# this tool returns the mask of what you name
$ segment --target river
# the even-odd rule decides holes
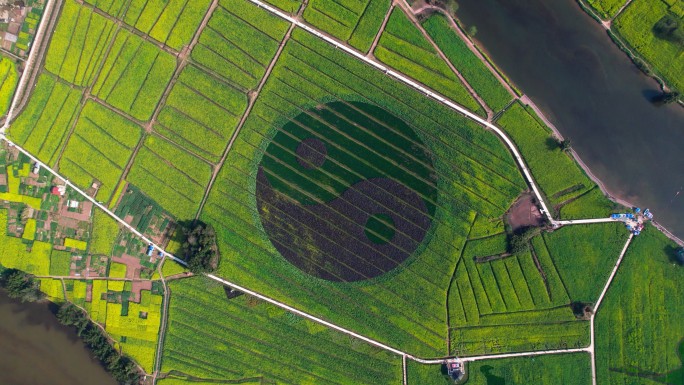
[[[680,237],[684,238],[684,124],[684,108],[675,105],[656,106],[648,100],[660,91],[657,83],[640,72],[610,39],[603,27],[587,15],[574,0],[459,0],[458,16],[466,28],[477,26],[476,39],[494,61],[519,89],[530,97],[565,137],[570,138],[574,149],[597,177],[603,181],[611,194],[653,211],[658,222]]]
[[[0,384],[15,385],[116,385],[115,381],[111,378],[98,362],[91,358],[90,354],[73,330],[60,325],[50,310],[48,304],[38,303],[23,304],[10,299],[0,289]]]

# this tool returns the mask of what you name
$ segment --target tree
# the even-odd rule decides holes
[[[72,303],[68,302],[64,302],[60,307],[56,315],[59,322],[64,325],[68,326],[72,326],[76,327],[78,336],[81,336],[86,328],[89,326],[89,321],[86,315],[82,310]]]
[[[473,25],[474,26],[469,27],[468,30],[468,34],[470,37],[474,37],[477,33],[478,31],[477,27]]]
[[[186,240],[183,245],[183,251],[189,270],[196,274],[211,272],[217,268],[219,257],[218,248],[216,242],[216,233],[212,226],[196,220],[191,226],[184,229]]]
[[[33,276],[17,269],[9,269],[4,271],[0,279],[0,284],[7,290],[9,298],[19,299],[23,302],[32,302],[40,300],[44,298],[44,294],[40,290],[40,282],[35,280]]]
[[[668,104],[677,102],[680,96],[679,92],[664,92],[662,96],[661,97],[661,102],[665,104]]]
[[[559,142],[559,146],[562,151],[564,152],[568,152],[572,148],[571,141],[570,139],[564,139]]]

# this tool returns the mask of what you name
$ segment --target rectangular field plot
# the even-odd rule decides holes
[[[139,37],[121,29],[116,37],[99,76],[93,88],[93,93],[106,102],[140,120],[148,120],[151,116],[173,74],[176,64],[174,57],[156,47],[151,43]]]
[[[211,169],[206,163],[160,138],[153,136],[149,136],[135,158],[134,163],[127,177],[128,181],[139,188],[172,214],[181,220],[194,218],[210,177]]]
[[[649,225],[639,236],[634,238],[596,316],[596,349],[597,375],[599,383],[620,384],[684,384],[684,368],[682,364],[684,349],[684,324],[681,319],[684,309],[684,297],[678,294],[684,292],[684,268],[674,263],[678,246],[655,228]],[[644,378],[633,375],[635,370],[653,380],[645,383]]]
[[[105,51],[115,32],[114,23],[93,11],[90,7],[79,5],[74,0],[68,0],[64,5],[58,24],[52,36],[48,52],[45,61],[45,68],[70,83],[80,86],[89,86],[92,82],[102,61]]]
[[[186,149],[212,162],[218,162],[247,105],[247,97],[243,92],[220,80],[192,66],[187,66],[183,70],[179,78],[175,83],[156,121],[155,131]]]
[[[307,320],[246,295],[228,299],[222,286],[205,278],[196,277],[172,282],[170,287],[172,292],[169,313],[169,325],[164,344],[162,359],[162,372],[174,371],[176,377],[186,376],[229,381],[249,382],[250,378],[263,378],[263,383],[304,384],[330,383],[355,385],[360,384],[389,384],[401,382],[401,358]]]
[[[509,153],[496,137],[458,115],[300,30],[295,30],[219,173],[201,217],[216,228],[223,258],[217,274],[318,315],[334,314],[336,323],[418,355],[445,354],[446,289],[462,252],[469,229],[478,213],[494,218],[501,216],[525,187]],[[277,184],[284,201],[301,199],[311,203],[332,201],[350,184],[359,179],[374,179],[373,175],[391,175],[398,181],[407,173],[406,182],[428,207],[434,207],[436,221],[423,248],[410,257],[412,262],[377,278],[370,278],[365,271],[356,271],[358,277],[369,284],[352,284],[324,260],[337,251],[323,252],[316,246],[301,243],[298,232],[326,239],[321,230],[299,219],[293,219],[274,203],[257,200],[258,190],[265,185],[260,174]],[[327,150],[323,163],[310,174],[295,151],[309,137],[320,138]],[[346,252],[374,234],[352,234],[321,215],[322,225],[336,227],[333,249]],[[306,257],[301,271],[280,254],[297,249],[296,255],[307,255],[314,249],[315,257]],[[442,180],[438,203],[430,191],[430,177]],[[292,238],[278,251],[271,242],[273,233]],[[266,235],[264,221],[284,214],[283,223],[273,222],[271,235]],[[388,257],[383,250],[366,262],[370,269]],[[431,152],[436,160],[434,171],[420,158]],[[330,280],[312,279],[311,270],[334,277]]]
[[[559,147],[550,148],[548,143],[555,141],[549,129],[540,122],[536,116],[520,103],[516,102],[500,116],[497,122],[513,140],[520,151],[529,167],[536,182],[551,204],[557,204],[578,196],[594,187],[594,183],[590,180],[579,166],[565,153]]]
[[[401,8],[395,7],[377,45],[373,53],[379,60],[413,78],[460,104],[472,111],[482,114],[483,110],[454,73],[438,54],[435,49],[403,12]]]
[[[134,149],[139,142],[142,132],[141,128],[132,122],[99,104],[89,101],[84,107],[79,119],[59,162],[59,170],[67,177],[81,187],[88,188],[94,181],[98,181],[100,185],[97,197],[102,200],[108,200],[112,194]]]
[[[72,88],[51,75],[44,73],[39,77],[32,96],[24,110],[10,128],[8,136],[48,165],[54,165],[57,160],[58,152],[65,140],[79,108],[79,103],[82,95],[80,91]]]
[[[493,111],[500,111],[511,101],[513,97],[483,63],[468,47],[452,27],[446,17],[438,13],[432,16],[423,22],[423,26],[445,55],[484,101]]]
[[[586,385],[591,384],[591,356],[587,353],[576,353],[572,354],[561,354],[540,356],[532,358],[525,357],[478,361],[468,364],[468,385],[487,385],[492,384],[492,379],[502,379],[502,384],[519,384],[552,385],[562,384],[567,385]]]
[[[0,60],[0,115],[4,115],[9,109],[17,85],[19,80],[19,76],[16,69],[16,66],[12,60],[2,57]]]
[[[311,0],[307,6],[303,15],[305,20],[313,26],[331,34],[338,39],[349,42],[352,46],[364,52],[368,51],[382,23],[390,5],[390,0]]]
[[[221,6],[215,10],[207,26],[203,31],[197,44],[193,50],[191,57],[197,63],[220,75],[243,90],[255,89],[264,74],[288,28],[288,23],[265,10],[261,9],[246,1],[231,1],[221,1]]]
[[[208,10],[211,0],[85,0],[90,4],[121,20],[158,41],[176,50],[180,50],[185,46],[189,44]]]

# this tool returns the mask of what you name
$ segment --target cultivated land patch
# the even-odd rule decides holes
[[[306,22],[321,30],[329,33],[333,36],[347,43],[365,53],[369,50],[376,35],[390,6],[390,0],[313,0],[308,3],[303,15]]]
[[[275,6],[285,11],[293,14],[297,12],[300,8],[302,6],[303,0],[268,0],[265,2]]]
[[[181,220],[186,220],[194,218],[209,180],[211,172],[210,166],[201,160],[170,143],[158,137],[151,135],[146,138],[144,144],[137,154],[132,167],[127,177],[128,181],[136,186],[176,217]]]
[[[369,279],[388,272],[410,257],[420,246],[431,225],[437,197],[437,177],[431,160],[432,154],[407,124],[384,110],[364,103],[332,102],[304,112],[295,117],[277,132],[262,157],[257,178],[256,197],[262,224],[274,247],[289,261],[309,274],[332,281],[355,281]]]
[[[218,162],[247,105],[247,97],[242,90],[191,65],[185,67],[176,81],[156,121],[155,131],[189,151],[194,153],[212,162]]]
[[[9,109],[12,97],[19,81],[19,76],[17,72],[15,63],[11,59],[4,57],[0,57],[0,115],[4,115]]]
[[[139,120],[149,120],[173,74],[176,64],[174,57],[158,48],[150,42],[121,28],[117,34],[92,91],[98,98]]]
[[[586,0],[599,14],[602,19],[609,19],[615,16],[618,11],[626,4],[627,0]]]
[[[97,195],[101,200],[108,200],[114,191],[134,149],[138,143],[142,134],[142,129],[134,123],[104,106],[92,101],[88,101],[81,112],[78,121],[59,161],[59,171],[83,188],[89,188],[94,181],[100,186]]]
[[[68,82],[78,86],[87,86],[91,85],[104,56],[107,48],[116,30],[114,22],[96,13],[91,8],[78,5],[74,0],[67,0],[64,4],[58,24],[52,35],[48,52],[45,61],[45,69]]]
[[[171,282],[170,289],[172,293],[169,312],[169,323],[162,361],[162,372],[172,372],[172,377],[181,378],[191,377],[209,380],[237,381],[250,383],[249,379],[263,378],[280,383],[317,384],[323,383],[340,384],[383,384],[400,383],[402,374],[400,357],[378,349],[246,295],[230,296],[219,283],[198,277]]]
[[[473,98],[457,76],[438,54],[435,49],[420,31],[409,19],[400,7],[395,7],[376,47],[373,53],[379,60],[424,84],[467,108],[480,114],[484,113],[477,101]]]
[[[444,354],[445,292],[461,253],[465,238],[476,213],[492,218],[500,217],[525,186],[508,152],[495,137],[459,116],[301,31],[295,30],[226,160],[202,213],[202,218],[217,229],[222,257],[219,274],[241,284],[318,315],[334,314],[337,323],[411,352],[428,356]],[[426,155],[418,146],[404,146],[408,141],[405,135],[393,130],[399,146],[392,149],[402,157],[402,162],[390,167],[390,159],[397,159],[395,155],[364,150],[378,159],[374,164],[366,163],[367,172],[379,173],[378,165],[388,164],[385,173],[399,170],[422,182],[438,180],[436,200],[423,191],[423,199],[435,207],[434,221],[423,243],[401,267],[364,284],[337,283],[313,278],[290,263],[273,245],[262,223],[258,202],[259,171],[277,137],[292,138],[284,127],[289,124],[301,132],[320,126],[328,132],[325,137],[308,135],[324,143],[327,152],[322,168],[316,171],[327,179],[312,179],[307,168],[321,163],[320,145],[309,142],[300,148],[301,140],[292,142],[289,148],[275,147],[290,155],[290,161],[297,173],[283,165],[283,171],[291,170],[293,175],[288,180],[304,182],[324,193],[336,195],[335,188],[343,190],[345,185],[326,170],[338,164],[337,156],[331,160],[328,156],[332,150],[348,157],[347,164],[353,164],[355,154],[336,143],[337,137],[362,148],[363,143],[344,137],[342,128],[361,118],[368,123],[355,128],[359,133],[388,149],[393,147],[388,139],[371,135],[372,123],[382,127],[382,122],[393,118],[389,115],[380,120],[365,108],[387,111],[405,122],[429,151]],[[428,155],[432,159],[436,176],[426,178],[410,168]],[[301,224],[291,220],[288,228],[279,229],[292,237],[303,237]],[[310,258],[306,261],[318,270],[332,272],[331,267]],[[343,251],[355,246],[329,240]],[[278,209],[272,208],[269,215],[284,215]],[[359,233],[357,243],[368,237],[363,233]],[[295,186],[286,179],[281,182],[288,186]],[[297,161],[292,149],[302,157]],[[408,186],[420,191],[412,181]],[[321,255],[320,250],[313,250],[312,255]],[[399,174],[393,180],[407,177]]]
[[[211,0],[85,0],[89,3],[101,9],[111,15],[121,20],[154,39],[174,49],[178,50],[189,44],[210,5]]]
[[[264,10],[246,2],[226,0],[220,2],[220,6],[212,15],[191,55],[192,59],[200,65],[221,76],[242,90],[248,91],[256,88],[264,74],[288,28],[288,23]]]
[[[73,88],[51,75],[43,73],[39,78],[34,90],[34,96],[30,100],[23,112],[19,115],[11,127],[10,134],[15,141],[47,164],[55,165],[57,161],[58,151],[64,143],[77,113],[82,95],[81,91]]]

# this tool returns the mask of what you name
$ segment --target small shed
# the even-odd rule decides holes
[[[448,376],[455,382],[459,382],[464,378],[465,374],[465,369],[464,364],[461,360],[457,359],[451,359],[445,362],[446,367]]]

